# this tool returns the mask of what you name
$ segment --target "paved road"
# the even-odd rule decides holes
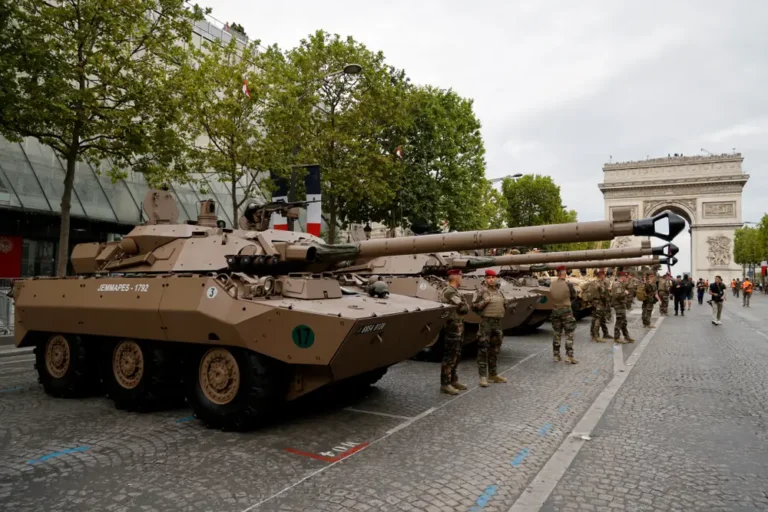
[[[539,493],[544,510],[633,510],[710,510],[705,504],[730,510],[765,508],[759,482],[766,481],[768,458],[764,453],[768,333],[759,324],[768,314],[768,298],[756,297],[750,310],[739,311],[729,303],[723,327],[711,326],[699,310],[681,320],[670,316],[641,343],[621,347],[587,342],[585,319],[577,332],[578,367],[551,362],[550,331],[519,338],[507,338],[502,352],[503,370],[510,383],[474,389],[477,380],[474,362],[465,359],[459,372],[474,388],[456,398],[438,394],[438,364],[410,361],[394,366],[378,386],[362,397],[321,396],[299,404],[270,426],[245,435],[204,429],[183,409],[141,415],[115,410],[107,399],[54,400],[41,393],[29,356],[0,359],[0,510],[185,511],[347,510],[504,511],[535,493],[525,490],[540,478],[551,492]],[[573,446],[573,432],[592,418],[597,425],[570,465],[556,466],[560,454]],[[638,314],[631,314],[629,328],[641,334]],[[600,404],[613,398],[606,410]]]

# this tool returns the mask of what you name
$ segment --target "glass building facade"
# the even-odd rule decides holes
[[[65,163],[49,148],[30,137],[16,144],[0,137],[0,237],[1,247],[21,246],[21,261],[17,262],[16,252],[0,253],[0,285],[4,278],[54,274],[61,199],[64,187]],[[106,172],[113,164],[104,160],[97,168],[86,162],[77,163],[71,204],[72,244],[88,241],[105,241],[126,233],[133,227],[147,221],[141,205],[149,187],[142,174],[130,172],[126,179],[113,182]],[[172,184],[170,189],[177,202],[180,223],[196,219],[200,201],[213,198],[219,205],[219,217],[229,227],[236,226],[238,219],[234,218],[230,184],[213,180],[203,181],[201,186]],[[233,36],[244,45],[247,41],[244,35],[229,31],[217,20],[209,18],[195,24],[192,44],[200,48],[204,40],[229,42]],[[9,264],[2,257],[14,259]]]

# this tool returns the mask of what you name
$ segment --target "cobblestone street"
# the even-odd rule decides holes
[[[626,346],[588,342],[589,318],[581,321],[576,336],[577,367],[551,361],[551,330],[547,324],[537,334],[504,339],[502,370],[510,382],[477,389],[477,369],[472,357],[464,358],[459,373],[471,389],[456,398],[439,394],[439,363],[412,361],[397,364],[366,396],[354,398],[322,395],[296,404],[271,425],[250,433],[226,433],[204,428],[184,408],[148,414],[117,411],[108,399],[58,400],[46,396],[37,382],[31,355],[0,358],[0,509],[12,511],[181,511],[354,510],[494,511],[523,510],[767,510],[768,452],[765,448],[768,347],[768,298],[756,294],[748,310],[729,297],[720,327],[710,324],[710,308],[696,305],[684,318],[667,316],[651,331],[640,328],[639,304],[629,314],[630,330],[638,341]]]

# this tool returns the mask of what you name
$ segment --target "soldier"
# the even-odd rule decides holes
[[[560,352],[562,332],[565,331],[566,341],[565,347],[566,355],[566,361],[571,364],[577,364],[578,362],[573,355],[573,334],[576,328],[576,321],[572,310],[571,303],[573,296],[572,289],[567,282],[567,270],[565,266],[560,266],[556,268],[558,278],[552,281],[550,287],[553,303],[553,309],[551,315],[551,320],[554,332],[553,343],[554,362],[561,362],[561,357]]]
[[[492,269],[486,269],[485,274],[485,280],[471,308],[481,316],[481,324],[479,329],[477,342],[478,348],[477,359],[480,378],[479,386],[487,387],[489,382],[504,383],[507,379],[497,374],[497,359],[502,342],[501,320],[504,316],[507,302],[501,292],[499,286],[496,282],[496,272]]]
[[[643,326],[647,328],[651,328],[651,316],[654,308],[654,304],[658,301],[659,297],[656,285],[656,273],[648,273],[644,285],[644,294],[642,316]]]
[[[627,287],[627,276],[626,272],[618,272],[618,280],[614,282],[611,288],[611,299],[616,316],[616,320],[614,328],[614,338],[616,343],[631,343],[636,341],[629,336],[627,324],[626,307],[626,299],[629,294]],[[625,340],[621,340],[622,332]]]
[[[448,283],[441,293],[440,299],[442,303],[458,306],[449,318],[444,328],[444,350],[441,368],[441,392],[452,395],[458,395],[460,390],[466,390],[467,386],[458,381],[457,369],[462,349],[462,343],[464,328],[464,316],[469,313],[469,306],[459,289],[462,278],[461,270],[454,269],[448,271]]]
[[[638,287],[642,285],[642,281],[633,273],[628,274],[627,284],[626,285],[628,293],[626,300],[626,310],[628,311],[632,309],[637,290]]]
[[[657,289],[659,298],[660,306],[660,315],[667,316],[668,312],[669,301],[670,287],[670,282],[671,276],[668,272],[660,279],[657,285]]]
[[[605,342],[605,339],[612,339],[609,333],[606,320],[607,316],[607,309],[609,306],[609,292],[605,278],[605,271],[599,268],[596,272],[598,278],[595,284],[596,288],[596,298],[592,300],[592,319],[591,328],[592,340],[595,342]],[[603,338],[599,337],[601,329],[603,333]]]

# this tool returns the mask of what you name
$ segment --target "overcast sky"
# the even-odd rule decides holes
[[[669,153],[701,154],[701,147],[715,154],[736,150],[744,154],[744,170],[752,176],[744,191],[743,220],[758,221],[766,209],[762,201],[768,182],[768,59],[768,1],[652,1],[636,2],[594,1],[411,1],[368,2],[345,0],[269,2],[238,0],[206,0],[218,20],[241,23],[250,37],[288,49],[317,28],[355,38],[374,50],[382,50],[390,64],[406,70],[412,81],[452,89],[475,101],[475,111],[481,121],[487,154],[487,177],[492,178],[520,172],[548,174],[561,186],[565,205],[578,211],[580,221],[604,218],[603,199],[596,185],[602,181],[602,165],[612,159],[621,161],[665,156]],[[679,239],[681,262],[675,270],[689,270],[689,239]]]

